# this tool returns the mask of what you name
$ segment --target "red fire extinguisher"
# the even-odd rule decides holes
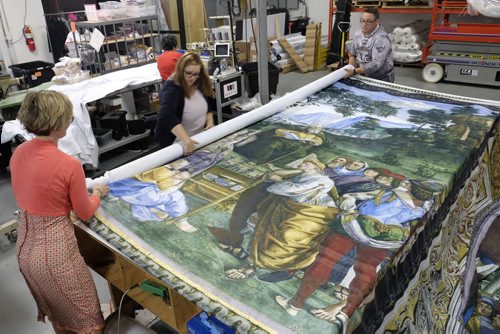
[[[26,25],[25,25],[23,29],[23,34],[27,45],[29,50],[32,52],[36,50],[36,46],[33,37],[32,32],[30,26]]]

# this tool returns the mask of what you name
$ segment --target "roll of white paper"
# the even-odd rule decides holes
[[[409,49],[409,50],[414,51],[420,50],[421,48],[419,43],[412,43],[408,45]]]
[[[285,109],[290,105],[308,97],[318,91],[331,85],[344,77],[347,69],[353,69],[353,65],[347,65],[342,68],[335,71],[313,82],[286,95],[256,109],[192,137],[192,139],[198,142],[197,148],[205,146],[232,133],[268,117]],[[91,187],[99,181],[100,182],[112,182],[127,178],[167,163],[182,156],[183,152],[180,142],[172,145],[129,163],[106,172],[104,177],[93,180],[88,180],[87,187]]]
[[[408,26],[403,28],[403,34],[404,36],[408,36],[412,35],[416,33],[415,28],[411,27],[412,26]]]
[[[396,36],[402,36],[403,34],[403,28],[399,27],[395,27],[393,31],[393,34]]]

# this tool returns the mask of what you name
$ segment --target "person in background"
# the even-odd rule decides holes
[[[73,225],[70,219],[71,210],[83,221],[88,220],[100,206],[100,198],[108,193],[108,186],[100,184],[94,187],[90,196],[87,190],[83,168],[78,160],[60,151],[57,146],[58,140],[64,137],[73,118],[71,101],[64,95],[54,91],[44,90],[27,94],[20,108],[18,118],[28,131],[36,135],[34,139],[26,142],[17,147],[11,159],[10,164],[13,191],[20,210],[17,246],[17,256],[20,270],[36,302],[38,309],[38,320],[44,322],[46,316],[50,320],[56,333],[102,333],[104,322],[96,289],[90,272],[79,251]]]
[[[172,144],[175,141],[181,141],[183,145],[183,150],[185,155],[190,155],[194,150],[196,143],[191,137],[205,130],[214,126],[214,118],[212,110],[215,110],[215,93],[211,87],[210,80],[198,54],[193,53],[185,53],[177,63],[175,71],[171,79],[164,82],[160,95],[160,110],[155,130],[155,140],[162,148]]]
[[[164,52],[159,56],[157,58],[157,65],[159,72],[161,76],[164,81],[169,79],[170,75],[174,72],[177,61],[182,57],[182,53],[175,50],[177,46],[177,38],[173,35],[169,34],[162,37],[162,48]]]
[[[348,51],[350,55],[348,62],[356,68],[353,70],[348,69],[345,78],[358,74],[363,74],[371,78],[389,82],[394,82],[395,77],[393,64],[391,43],[387,34],[380,24],[379,20],[380,16],[377,8],[367,8],[362,15],[361,20],[361,30],[355,34]]]
[[[82,40],[85,40],[85,37],[80,35],[78,30],[77,30],[73,32],[70,27],[70,30],[67,35],[64,46],[68,53],[67,55],[72,58],[78,58],[80,57],[81,47]],[[68,20],[70,24],[73,22],[77,22],[78,18],[74,13],[70,13],[69,15],[68,13]],[[77,48],[78,46],[78,50],[77,52]]]

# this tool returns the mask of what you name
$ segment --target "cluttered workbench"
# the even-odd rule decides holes
[[[305,87],[194,137],[203,146],[189,157],[181,158],[182,150],[177,144],[107,174],[111,192],[88,227],[108,244],[116,248],[140,270],[241,333],[288,333],[401,332],[412,329],[422,332],[446,332],[463,326],[463,312],[477,294],[466,283],[475,275],[476,255],[471,247],[498,214],[499,180],[498,101],[477,100],[433,93],[367,79],[338,81],[342,76],[335,72]],[[102,269],[114,265],[104,262]],[[189,315],[197,309],[187,307]]]
[[[18,109],[22,103],[27,93],[31,91],[38,91],[42,90],[47,89],[53,85],[53,83],[49,81],[41,84],[37,86],[24,90],[14,91],[16,92],[10,92],[4,100],[0,100],[0,111],[4,120],[10,120],[14,119]]]

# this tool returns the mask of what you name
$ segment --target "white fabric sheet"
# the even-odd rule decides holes
[[[59,147],[62,151],[71,155],[79,159],[82,164],[90,164],[97,168],[98,162],[99,149],[92,130],[89,113],[86,109],[86,103],[95,101],[126,87],[140,84],[148,82],[154,82],[161,79],[155,62],[146,65],[114,72],[71,85],[51,86],[49,89],[61,92],[67,95],[70,99],[73,105],[74,123],[70,128],[66,136],[59,141]]]

